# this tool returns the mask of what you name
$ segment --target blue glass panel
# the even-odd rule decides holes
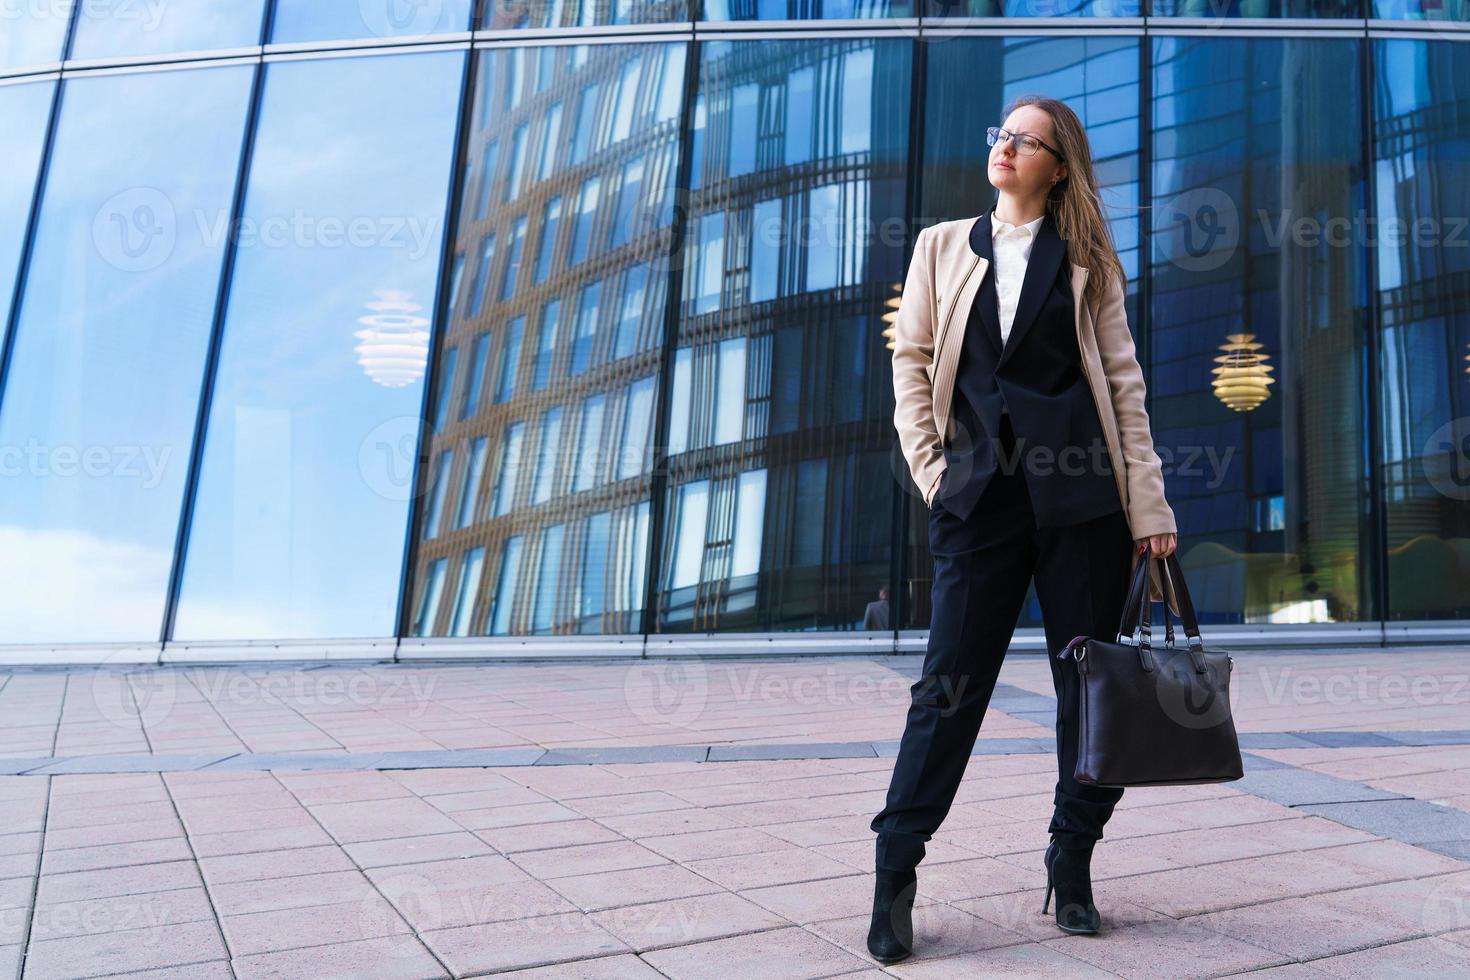
[[[689,21],[691,0],[524,0],[518,3],[485,2],[480,17],[480,26],[482,30],[502,31],[526,28],[559,28]]]
[[[67,83],[20,308],[6,387],[0,406],[0,446],[20,447],[24,465],[4,477],[0,495],[0,535],[9,568],[25,570],[0,589],[0,615],[7,641],[155,641],[159,639],[226,239],[220,228],[230,213],[254,68],[226,67],[77,77]],[[36,138],[33,133],[6,132],[5,140]]]
[[[420,413],[431,316],[434,310],[464,52],[436,52],[269,63],[216,379],[175,634],[180,639],[392,636]]]
[[[202,50],[237,48],[258,45],[261,40],[264,0],[172,0],[160,3],[131,2],[120,0],[116,2],[83,2],[78,13],[75,35],[70,58],[88,59],[156,55]]]
[[[456,306],[440,356],[442,370],[449,370],[450,352],[488,349],[483,411],[460,415],[434,437],[434,450],[464,458],[467,446],[488,440],[484,466],[487,505],[468,511],[450,499],[463,531],[426,542],[415,565],[415,589],[433,560],[448,558],[452,566],[471,542],[493,556],[507,553],[509,536],[527,541],[523,588],[495,586],[493,611],[470,614],[471,629],[522,633],[629,632],[639,629],[646,580],[648,499],[652,491],[652,430],[665,321],[682,98],[688,45],[662,42],[496,48],[479,52],[465,157],[472,171],[464,176],[454,253],[465,255],[465,300]],[[556,527],[571,562],[582,545],[591,514],[602,514],[608,574],[585,579],[560,563],[560,545],[547,552],[548,527]],[[566,599],[537,590],[553,573],[559,576]],[[485,575],[505,573],[493,558]]]
[[[42,3],[31,0],[14,0],[0,9],[0,71],[53,64],[62,60],[62,51],[73,5],[72,0],[46,0]]]
[[[344,39],[365,39],[422,35],[469,30],[474,0],[434,0],[430,2],[402,2],[398,0],[277,0],[273,15],[271,41],[278,43]]]
[[[1368,244],[1375,249],[1377,279],[1372,292],[1380,321],[1378,390],[1386,532],[1388,607],[1383,618],[1396,621],[1470,619],[1470,217],[1470,50],[1470,45],[1455,40],[1375,39],[1371,43],[1375,69],[1373,180],[1378,220]]]
[[[1154,0],[1153,15],[1160,17],[1176,16],[1217,20],[1224,18],[1361,18],[1365,15],[1363,0]],[[1093,0],[1094,6],[1102,6],[1102,0]]]
[[[0,343],[4,338],[5,325],[9,322],[10,307],[28,220],[34,198],[48,119],[56,89],[56,81],[44,81],[0,85],[0,118],[7,122],[0,132],[0,172],[7,176],[0,184]]]
[[[708,21],[758,21],[879,19],[897,17],[916,17],[918,4],[916,0],[704,0],[702,19]]]
[[[662,539],[658,628],[665,631],[837,630],[858,628],[868,598],[890,571],[894,478],[847,465],[853,459],[886,461],[892,449],[892,384],[881,316],[903,269],[914,46],[906,37],[704,41],[693,124],[692,207],[687,227],[677,348],[673,355],[668,432],[671,477]],[[793,510],[797,474],[813,467],[834,474],[820,487],[821,505],[804,525]],[[627,425],[643,427],[639,391],[627,404]],[[865,16],[882,10],[822,7],[825,16]],[[797,337],[777,359],[774,338],[788,329]],[[781,410],[795,414],[780,438],[771,428]],[[823,545],[803,553],[793,549],[803,534]],[[772,384],[778,373],[789,382],[778,406]],[[619,465],[642,466],[636,454],[625,451]],[[789,16],[785,4],[759,10]]]
[[[1368,618],[1363,604],[1370,591],[1365,432],[1366,205],[1359,40],[1348,38],[1238,38],[1194,36],[1154,38],[1152,249],[1146,260],[1151,283],[1148,335],[1152,430],[1181,537],[1181,556],[1201,621],[1255,623],[1348,621]]]

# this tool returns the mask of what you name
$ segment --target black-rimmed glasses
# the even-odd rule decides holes
[[[1017,153],[1023,156],[1034,156],[1040,149],[1044,148],[1053,153],[1060,161],[1065,162],[1065,158],[1062,153],[1033,135],[1012,133],[1000,127],[990,127],[986,129],[988,146],[993,146],[1005,139],[1014,139]]]

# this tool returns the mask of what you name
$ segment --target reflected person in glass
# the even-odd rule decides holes
[[[1031,581],[1035,580],[1055,694],[1058,770],[1045,864],[1046,905],[1057,891],[1056,925],[1068,934],[1097,933],[1101,919],[1091,897],[1090,855],[1123,790],[1077,783],[1078,681],[1074,664],[1056,656],[1075,635],[1115,636],[1129,579],[1146,541],[1157,559],[1176,550],[1176,530],[1145,408],[1145,386],[1124,307],[1125,275],[1100,207],[1089,139],[1077,115],[1063,101],[1027,95],[1012,102],[1002,126],[989,128],[988,177],[998,195],[987,213],[928,226],[917,237],[897,320],[893,359],[895,425],[912,476],[928,508],[929,545],[935,561],[927,655],[911,701],[884,808],[871,822],[877,836],[875,892],[868,944],[874,959],[893,963],[910,955],[917,864],[955,799]],[[1151,599],[1163,600],[1156,562],[1150,562]]]

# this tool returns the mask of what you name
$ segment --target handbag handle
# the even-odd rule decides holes
[[[1179,605],[1187,637],[1187,650],[1196,674],[1207,673],[1207,665],[1203,656],[1203,646],[1192,604],[1186,591],[1182,593],[1176,592],[1176,584],[1183,586],[1183,574],[1174,553],[1160,560],[1163,565],[1162,583],[1164,594],[1164,616],[1167,632],[1167,647],[1172,650],[1174,646],[1169,599],[1171,595],[1180,603],[1182,594],[1184,604]],[[1140,641],[1142,659],[1147,651],[1147,663],[1152,661],[1149,632],[1146,626]],[[1142,612],[1143,622],[1147,624],[1150,614],[1150,607],[1146,604]]]

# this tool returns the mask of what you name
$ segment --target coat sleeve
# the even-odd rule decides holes
[[[936,354],[934,332],[937,319],[937,302],[933,272],[932,242],[928,227],[919,232],[908,268],[896,320],[892,365],[892,377],[895,399],[894,423],[910,474],[927,505],[931,505],[934,492],[946,466],[942,446],[942,437],[933,414],[933,392],[930,372]]]
[[[1114,278],[1106,290],[1094,321],[1096,338],[1118,427],[1128,491],[1128,521],[1135,540],[1158,534],[1177,533],[1176,517],[1166,499],[1161,461],[1155,449],[1145,402],[1146,386],[1126,314],[1124,285],[1121,278]],[[1159,562],[1152,561],[1150,571],[1150,601],[1165,601]],[[1177,601],[1168,605],[1178,615]],[[1135,549],[1132,566],[1136,568],[1138,555]]]

